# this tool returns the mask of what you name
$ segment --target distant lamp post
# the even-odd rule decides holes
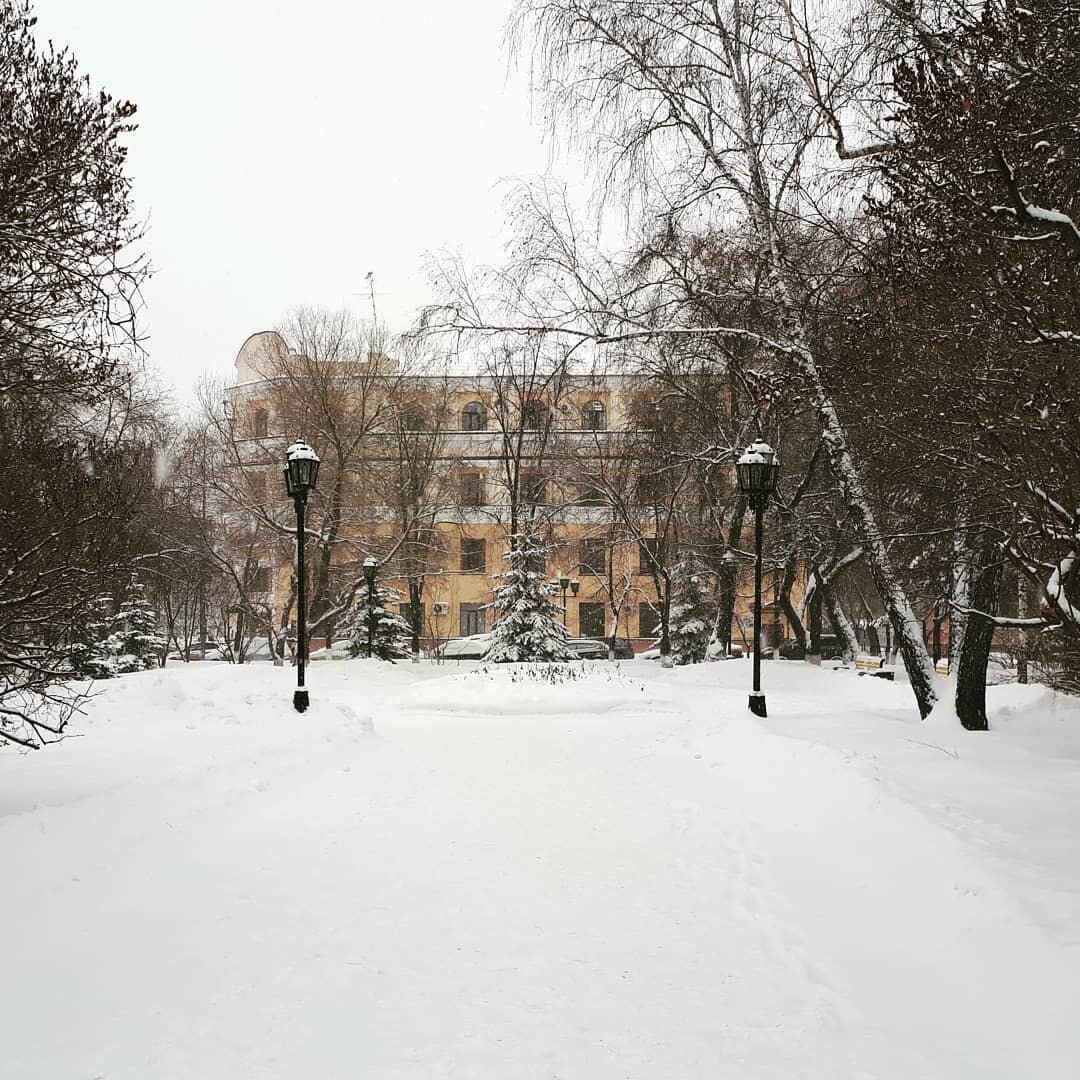
[[[374,630],[375,584],[378,563],[373,557],[368,556],[363,562],[363,570],[368,588],[368,658],[373,658]]]
[[[737,461],[736,468],[740,491],[748,498],[750,507],[755,513],[755,576],[753,688],[749,696],[749,708],[756,716],[767,716],[765,696],[761,690],[760,674],[761,660],[762,568],[762,541],[763,515],[770,495],[774,492],[779,471],[779,463],[774,450],[766,443],[760,440],[751,444]]]
[[[287,495],[293,499],[296,513],[297,572],[297,685],[293,700],[294,708],[299,712],[303,712],[309,707],[309,696],[305,684],[305,668],[308,644],[306,625],[306,565],[305,554],[306,504],[309,492],[315,490],[320,463],[320,459],[312,448],[306,443],[296,442],[286,450],[286,463],[283,469]]]
[[[570,584],[570,579],[568,575],[562,574],[558,580],[558,584],[561,590],[562,596],[563,617],[564,629],[567,625],[567,611],[566,602],[567,594]]]

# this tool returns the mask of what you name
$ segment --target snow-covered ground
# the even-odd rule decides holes
[[[1028,686],[993,689],[991,734],[969,736],[938,718],[918,724],[908,688],[791,662],[765,665],[770,719],[758,722],[745,711],[749,664],[738,661],[667,671],[647,662],[590,665],[586,677],[556,685],[528,681],[519,670],[355,662],[314,665],[309,713],[292,712],[290,670],[205,663],[126,677],[106,686],[71,740],[39,754],[0,753],[0,918],[5,929],[0,982],[0,1076],[17,1080],[357,1080],[705,1080],[947,1080],[1075,1077],[1080,1059],[1080,704]]]

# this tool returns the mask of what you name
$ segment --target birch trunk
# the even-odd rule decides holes
[[[849,448],[847,436],[835,407],[825,389],[813,355],[809,349],[801,348],[798,355],[798,361],[816,406],[823,430],[823,439],[833,474],[842,491],[856,535],[864,550],[865,561],[885,609],[914,694],[921,717],[926,718],[937,701],[934,667],[923,639],[921,628],[896,572]]]
[[[948,659],[950,673],[955,673],[963,646],[963,640],[970,620],[966,611],[972,607],[972,563],[973,557],[965,519],[961,516],[953,542],[953,564],[951,582]]]
[[[859,651],[859,643],[854,627],[848,618],[831,586],[825,585],[818,585],[821,593],[823,604],[840,646],[841,654],[845,661],[853,663]]]

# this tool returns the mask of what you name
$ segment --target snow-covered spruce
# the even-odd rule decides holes
[[[127,600],[116,613],[109,612],[114,599],[105,595],[88,606],[71,633],[70,661],[74,674],[95,679],[103,679],[159,666],[166,646],[166,638],[158,632],[158,614],[146,600],[144,586],[135,580],[129,587]]]
[[[342,627],[350,655],[354,657],[369,657],[369,639],[372,653],[377,659],[388,660],[400,659],[409,656],[411,629],[405,618],[388,606],[400,600],[400,595],[392,590],[380,587],[375,588],[369,601],[368,589],[362,587],[353,606],[350,610]]]
[[[109,609],[112,603],[112,597],[102,596],[84,606],[69,629],[68,635],[70,641],[68,659],[73,674],[80,677],[95,679],[111,678],[116,672],[111,652],[106,644],[113,630],[112,619]]]
[[[167,644],[165,637],[158,632],[159,616],[146,599],[144,585],[135,581],[130,588],[127,602],[112,619],[113,631],[105,642],[105,647],[113,658],[115,673],[121,674],[158,667]]]
[[[491,606],[496,614],[491,646],[486,656],[487,660],[494,662],[542,661],[566,661],[575,659],[575,654],[566,643],[567,633],[560,620],[563,609],[552,600],[552,588],[538,568],[544,565],[546,548],[541,538],[534,533],[517,533],[510,537],[511,548],[505,555],[510,567],[497,576],[501,583],[494,588],[495,598]]]
[[[688,559],[679,562],[673,571],[673,592],[669,615],[671,652],[674,663],[680,665],[701,663],[706,657],[709,637],[715,615],[715,605],[703,587],[707,579],[707,572],[696,560]]]

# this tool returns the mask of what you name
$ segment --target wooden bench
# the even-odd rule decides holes
[[[862,676],[866,675],[891,681],[895,679],[895,668],[885,665],[883,657],[864,654],[856,657],[856,670],[858,675]]]

